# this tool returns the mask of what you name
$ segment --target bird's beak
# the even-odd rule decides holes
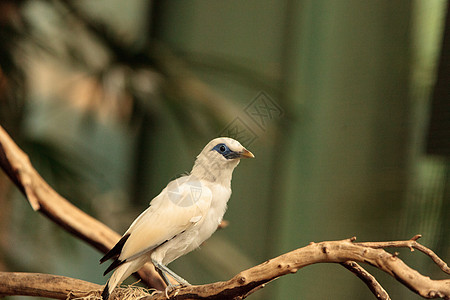
[[[243,150],[239,152],[239,156],[242,158],[253,158],[255,157],[251,152],[244,148]]]

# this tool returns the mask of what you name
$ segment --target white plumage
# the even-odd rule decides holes
[[[172,287],[165,273],[170,275],[182,285],[189,285],[186,281],[165,266],[171,262],[181,256],[195,249],[213,234],[219,225],[226,210],[227,204],[231,194],[231,179],[234,168],[238,165],[241,158],[255,157],[237,141],[230,138],[216,138],[207,144],[197,158],[192,170],[189,174],[170,182],[162,192],[150,202],[150,206],[133,222],[122,238],[100,261],[103,262],[111,258],[115,259],[105,273],[117,268],[107,283],[102,294],[103,299],[107,300],[116,286],[133,273],[139,270],[146,262],[151,261],[161,275],[168,286]]]

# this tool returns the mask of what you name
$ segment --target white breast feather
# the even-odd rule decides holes
[[[180,199],[174,198],[168,185],[157,197],[152,200],[150,207],[146,210],[135,220],[126,233],[130,233],[130,236],[126,242],[119,257],[120,260],[132,259],[137,256],[152,249],[183,232],[202,220],[207,213],[210,207],[212,198],[211,190],[206,186],[202,186],[201,194],[194,201],[185,199],[191,197],[191,185],[185,183],[178,186],[179,190]],[[179,206],[180,202],[184,205],[189,201],[193,203],[188,206]]]

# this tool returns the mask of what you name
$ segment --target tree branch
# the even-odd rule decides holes
[[[315,263],[345,263],[349,261],[354,261],[369,264],[389,274],[413,291],[425,298],[439,298],[450,299],[450,279],[444,280],[432,280],[406,265],[402,260],[384,250],[354,243],[353,238],[345,240],[314,243],[274,258],[242,272],[225,282],[220,282],[199,286],[186,287],[179,290],[173,299],[243,299],[243,295],[247,296],[258,287],[265,284],[278,277],[296,272],[302,268]],[[159,295],[148,299],[164,300],[164,295]],[[405,244],[405,240],[391,243]]]
[[[33,209],[41,213],[66,230],[89,244],[104,253],[114,246],[116,242],[120,239],[120,235],[99,221],[85,213],[61,196],[49,186],[33,167],[28,157],[14,142],[0,125],[0,166],[8,176],[19,189],[23,193]],[[139,275],[145,283],[152,287],[163,289],[165,286],[154,268],[151,264],[147,264],[139,271]]]
[[[418,243],[417,240],[422,237],[419,233],[409,240],[405,241],[399,241],[377,242],[372,242],[356,243],[360,245],[366,246],[377,249],[378,248],[388,248],[392,247],[399,248],[405,247],[410,249],[413,252],[415,248],[430,257],[441,269],[444,273],[450,274],[450,270],[449,266],[430,249]]]
[[[14,295],[43,297],[57,299],[66,299],[70,293],[72,299],[86,296],[91,291],[96,290],[100,290],[102,286],[92,283],[77,279],[54,275],[34,273],[6,272],[0,272],[0,296],[10,296]]]
[[[450,279],[442,280],[433,280],[421,274],[408,266],[395,255],[389,253],[375,245],[375,247],[361,245],[367,243],[353,243],[354,238],[345,240],[311,243],[307,246],[276,257],[261,264],[241,272],[227,281],[197,286],[192,286],[179,289],[170,293],[170,299],[243,299],[274,279],[288,274],[295,273],[302,268],[315,263],[341,263],[359,276],[367,284],[378,299],[390,299],[388,295],[372,276],[355,262],[367,263],[389,274],[416,293],[425,298],[439,298],[450,299]],[[49,297],[59,299],[70,294],[72,299],[81,295],[99,295],[101,286],[59,276],[39,274],[7,273],[0,273],[0,282],[6,282],[6,284],[0,284],[0,294],[11,295],[29,295]],[[148,296],[144,300],[160,300],[167,299],[163,292]],[[389,243],[401,245],[408,241],[395,241]],[[12,280],[6,281],[7,277]]]
[[[373,275],[372,275],[363,268],[360,265],[353,261],[342,262],[341,265],[353,273],[365,283],[377,299],[384,300],[392,300],[388,294],[384,289],[378,282]]]

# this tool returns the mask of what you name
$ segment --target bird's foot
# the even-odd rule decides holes
[[[179,284],[173,285],[175,284],[170,284],[166,286],[165,293],[166,298],[169,299],[169,294],[172,294],[170,293],[175,292],[173,296],[176,296],[178,293],[179,289],[192,285],[187,282],[187,281],[184,282]]]

